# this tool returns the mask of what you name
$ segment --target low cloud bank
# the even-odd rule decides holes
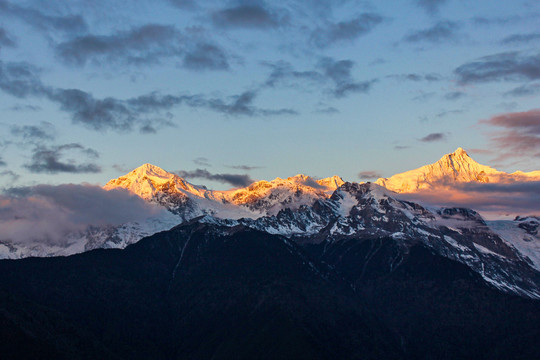
[[[116,189],[107,191],[98,186],[65,184],[56,186],[48,185],[40,185],[7,189],[0,196],[0,241],[6,241],[16,243],[31,243],[35,241],[45,242],[51,245],[60,245],[66,242],[66,235],[70,233],[84,230],[89,226],[117,225],[132,221],[140,221],[152,216],[158,215],[164,210],[157,206],[147,203],[142,199],[124,190]]]
[[[540,181],[518,181],[509,183],[463,183],[451,185],[444,185],[438,186],[428,189],[423,189],[414,193],[400,194],[397,197],[404,200],[412,201],[428,205],[447,207],[462,207],[471,208],[479,212],[485,217],[491,219],[520,215],[540,215]]]

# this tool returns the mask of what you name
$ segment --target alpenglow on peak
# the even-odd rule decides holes
[[[513,180],[526,181],[536,180],[540,179],[540,172],[537,171],[528,173],[521,172],[509,173],[497,170],[491,167],[480,164],[470,157],[464,149],[459,147],[452,153],[447,154],[442,157],[436,162],[419,168],[394,175],[388,178],[379,178],[376,183],[390,190],[401,193],[410,193],[425,189],[435,188],[441,186],[450,186],[456,183],[465,183],[469,182],[490,183],[508,182]]]

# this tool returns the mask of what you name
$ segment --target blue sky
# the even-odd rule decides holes
[[[190,182],[220,189],[243,185],[251,180],[270,179],[304,173],[318,178],[337,174],[350,181],[365,181],[415,168],[434,161],[461,146],[478,161],[507,171],[539,169],[540,143],[540,3],[532,1],[401,0],[391,1],[191,1],[187,0],[85,1],[0,1],[0,187],[87,182],[100,185],[146,162],[183,174]]]

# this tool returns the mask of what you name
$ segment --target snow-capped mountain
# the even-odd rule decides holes
[[[434,163],[412,170],[394,175],[389,178],[379,178],[376,182],[376,184],[383,186],[390,190],[401,193],[409,193],[424,189],[428,189],[439,186],[451,185],[455,183],[475,182],[486,183],[493,183],[517,181],[536,181],[540,180],[540,171],[507,173],[478,163],[470,157],[464,149],[458,148],[455,152],[444,155],[441,159]]]
[[[236,219],[245,217],[252,218],[276,214],[283,208],[295,209],[302,205],[311,205],[315,200],[329,198],[333,191],[345,182],[338,176],[317,180],[305,175],[300,174],[286,179],[277,178],[271,181],[258,181],[245,188],[234,189],[225,191],[208,190],[204,187],[193,185],[177,175],[150,164],[145,164],[123,176],[109,181],[104,187],[106,189],[123,188],[147,200],[158,203],[164,206],[170,211],[180,216],[184,221],[205,214],[210,214],[220,218]]]

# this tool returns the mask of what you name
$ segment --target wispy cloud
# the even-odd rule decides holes
[[[466,96],[466,95],[464,92],[460,91],[454,91],[452,92],[447,93],[444,95],[444,99],[453,101],[456,100],[460,99]]]
[[[540,83],[529,83],[522,85],[515,88],[509,91],[504,93],[505,96],[511,96],[516,97],[529,96],[534,95],[540,93]]]
[[[379,172],[373,171],[362,171],[358,173],[358,177],[361,179],[373,180],[376,179],[381,178],[382,176]]]
[[[441,75],[435,73],[425,74],[410,73],[406,74],[397,74],[389,75],[386,77],[399,80],[408,81],[418,82],[423,81],[432,82],[439,81],[442,79]]]
[[[12,184],[16,182],[17,182],[20,177],[20,175],[10,170],[3,170],[5,171],[0,171],[0,177],[5,177],[9,178],[10,183]],[[1,163],[1,159],[0,161]]]
[[[446,0],[415,0],[416,4],[430,14],[434,14],[437,13],[442,5],[448,1]]]
[[[208,159],[204,157],[198,157],[194,159],[193,158],[193,162],[198,165],[203,166],[210,167],[211,165]]]
[[[325,76],[333,81],[334,86],[331,92],[335,98],[341,98],[353,93],[367,93],[376,81],[377,80],[361,81],[355,81],[352,76],[351,72],[354,65],[354,62],[350,60],[335,60],[331,58],[324,58],[319,62],[319,66]]]
[[[519,158],[530,159],[536,157],[540,157],[540,109],[534,109],[530,111],[509,113],[498,115],[486,120],[481,120],[480,124],[489,126],[490,128],[488,135],[493,146],[500,154],[497,160],[500,161],[512,158]]]
[[[349,20],[332,23],[333,22],[328,22],[322,27],[318,27],[311,33],[311,41],[318,47],[322,48],[346,41],[351,41],[356,39],[361,36],[365,35],[372,31],[375,27],[383,21],[383,19],[380,15],[373,13],[363,13]]]
[[[249,171],[262,168],[261,166],[257,166],[241,165],[226,165],[226,167],[239,170]]]
[[[38,125],[13,125],[10,127],[10,131],[13,136],[20,137],[26,141],[35,142],[54,140],[56,136],[56,131],[54,127],[51,123],[47,122],[42,122]]]
[[[88,27],[86,22],[81,15],[60,15],[56,16],[48,15],[38,9],[22,6],[16,3],[3,0],[0,0],[0,11],[4,14],[22,21],[28,25],[38,30],[43,31],[47,34],[49,32],[60,32],[66,34],[75,34],[85,32]]]
[[[419,30],[412,32],[404,37],[405,42],[415,43],[420,42],[439,43],[445,41],[454,40],[458,38],[458,34],[457,31],[460,27],[458,23],[451,21],[441,21],[430,27],[425,29]]]
[[[16,44],[14,39],[13,38],[4,28],[0,27],[0,49],[3,47],[15,47]]]
[[[495,81],[522,80],[536,80],[540,79],[540,54],[527,55],[517,52],[507,52],[483,57],[477,60],[462,65],[455,69],[458,80],[461,84]]]
[[[536,41],[540,41],[540,33],[528,33],[526,34],[516,34],[510,35],[501,40],[501,43],[506,45],[509,44],[525,44]]]

